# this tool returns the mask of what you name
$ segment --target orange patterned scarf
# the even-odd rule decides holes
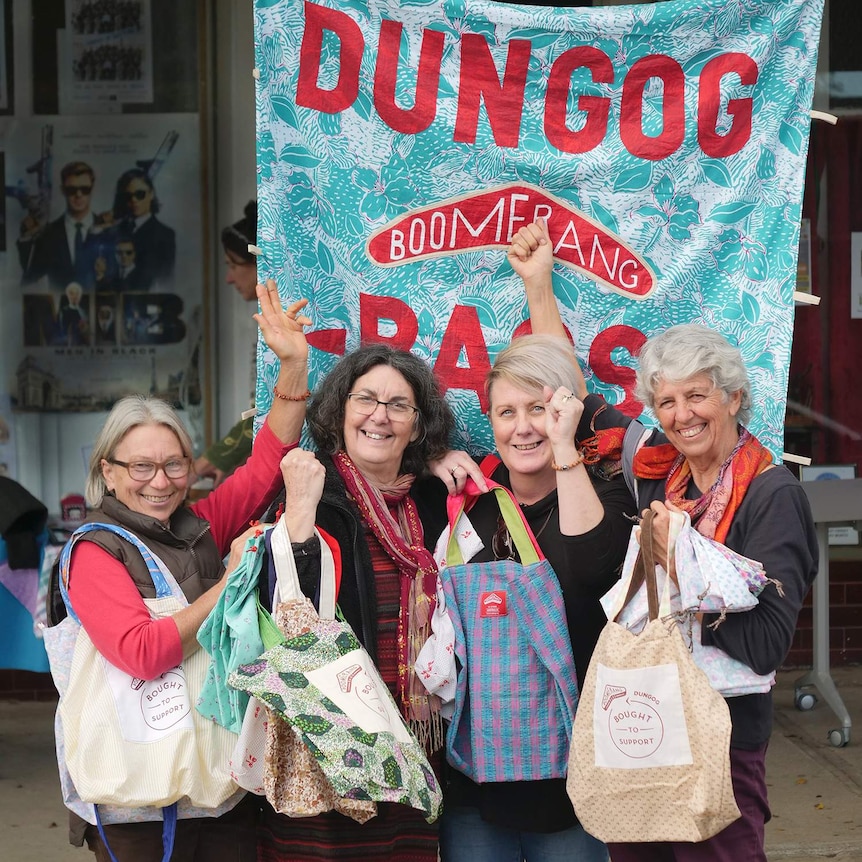
[[[643,446],[634,457],[635,474],[642,479],[666,479],[665,492],[666,499],[689,514],[693,525],[703,535],[723,543],[727,537],[732,521],[753,479],[772,464],[772,456],[748,430],[740,426],[738,443],[720,468],[717,479],[711,488],[696,499],[687,499],[686,495],[692,476],[690,467],[684,456],[669,443],[653,446]]]

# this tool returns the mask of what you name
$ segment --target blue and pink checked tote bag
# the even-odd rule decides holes
[[[447,735],[446,748],[448,762],[476,782],[529,781],[566,776],[570,736],[578,699],[577,680],[561,589],[554,570],[544,558],[510,491],[488,480],[521,561],[507,560],[477,563],[463,562],[454,526],[478,489],[469,480],[465,495],[448,498],[450,532],[446,565],[439,573],[455,632],[455,654],[461,665],[457,683],[454,711]]]

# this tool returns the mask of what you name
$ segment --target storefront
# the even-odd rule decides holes
[[[0,225],[0,471],[16,479],[59,516],[63,496],[82,492],[88,450],[112,400],[131,391],[161,394],[181,408],[198,450],[230,427],[249,403],[249,356],[256,332],[248,307],[224,282],[219,229],[239,218],[256,191],[253,3],[249,0],[0,0],[0,170],[5,186]],[[862,154],[862,73],[856,47],[862,32],[855,0],[827,0],[815,108],[839,116],[837,126],[813,120],[800,245],[797,289],[821,300],[797,305],[785,439],[786,452],[812,458],[812,469],[840,477],[857,475],[862,456],[862,402],[854,387],[862,354]],[[832,663],[862,661],[862,555],[858,532],[847,525],[834,533]],[[58,267],[48,245],[51,235],[65,248],[73,241],[65,214],[79,211],[88,227],[77,257],[87,268]],[[811,618],[805,610],[790,661],[810,662]],[[135,236],[137,222],[147,220],[157,237]]]

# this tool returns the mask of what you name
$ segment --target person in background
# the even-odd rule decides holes
[[[250,201],[245,208],[243,218],[222,230],[221,240],[224,251],[226,270],[225,283],[231,285],[245,301],[250,302],[256,300],[255,286],[257,282],[257,270],[256,257],[248,250],[248,246],[255,244],[257,232],[257,201]],[[221,440],[214,443],[194,461],[194,470],[198,477],[212,477],[215,488],[234,470],[246,460],[251,450],[253,434],[253,419],[249,417],[236,423]],[[252,375],[257,374],[253,352],[252,361]]]
[[[636,428],[640,449],[622,453],[623,465],[637,480],[638,509],[653,509],[656,558],[666,559],[670,510],[688,511],[694,528],[703,535],[763,565],[767,576],[780,582],[783,591],[764,589],[755,608],[744,613],[730,614],[716,627],[717,614],[702,615],[701,644],[718,648],[759,675],[770,675],[781,666],[791,646],[799,611],[817,572],[818,544],[808,500],[798,481],[785,467],[774,464],[770,453],[746,427],[752,413],[751,385],[740,351],[719,333],[699,324],[676,325],[648,339],[638,356],[636,397],[655,414],[659,429]],[[612,862],[739,862],[765,862],[764,832],[770,817],[764,761],[772,727],[772,687],[765,691],[726,698],[732,722],[730,764],[734,793],[742,816],[711,839],[698,843],[610,844]],[[525,284],[529,300],[552,315],[556,313],[547,227],[541,222],[519,230],[523,258],[537,262]],[[600,432],[628,427],[632,421],[594,394],[584,398],[584,418]]]
[[[156,282],[169,283],[173,276],[176,252],[175,231],[156,218],[160,208],[160,203],[156,195],[153,183],[147,172],[140,168],[133,168],[123,173],[117,181],[113,207],[113,217],[119,233],[133,239],[135,251],[135,266],[138,272],[137,281],[140,289],[151,290]]]
[[[142,598],[153,596],[153,585],[143,558],[120,538],[106,531],[89,532],[75,545],[71,557],[69,596],[83,627],[105,660],[132,675],[148,681],[176,666],[186,654],[199,648],[196,635],[224,587],[227,572],[221,559],[231,550],[230,566],[235,565],[245,540],[232,544],[262,514],[283,485],[278,465],[286,452],[297,443],[302,426],[307,388],[307,344],[302,328],[311,321],[301,313],[307,301],[299,300],[283,310],[274,281],[256,288],[262,311],[255,316],[266,342],[281,361],[277,389],[287,397],[275,400],[257,439],[249,462],[210,496],[190,506],[186,505],[191,463],[191,439],[172,407],[156,398],[129,396],[116,403],[98,436],[92,452],[86,490],[87,503],[94,509],[87,521],[120,525],[136,534],[168,566],[190,604],[172,616],[153,620]],[[173,862],[254,862],[258,805],[256,797],[244,801],[241,794],[232,797],[211,817],[184,817],[181,800]],[[120,823],[104,826],[109,846],[121,861],[158,862],[163,857],[161,819],[150,822]],[[111,858],[96,828],[72,815],[72,844],[86,842],[100,862]]]
[[[114,265],[109,267],[107,261],[102,258],[98,258],[95,269],[95,289],[99,292],[118,292],[141,291],[146,290],[148,286],[143,284],[141,277],[141,270],[136,267],[136,253],[133,239],[131,233],[122,230],[113,232],[114,246]]]
[[[84,295],[83,287],[78,282],[71,282],[66,287],[63,295],[60,299],[58,318],[58,332],[55,344],[69,347],[80,346],[89,342],[89,297]]]
[[[415,657],[430,632],[430,613],[435,595],[437,570],[430,547],[445,525],[445,487],[425,472],[427,462],[445,455],[454,420],[429,366],[417,356],[380,343],[361,347],[338,361],[309,401],[307,424],[317,451],[292,450],[281,463],[285,486],[284,512],[303,592],[314,600],[320,580],[320,545],[314,533],[315,524],[336,540],[341,550],[342,571],[338,601],[344,616],[373,659],[407,721],[438,768],[443,740],[439,701],[426,693],[413,668]],[[420,812],[396,803],[378,803],[378,815],[361,825],[335,811],[309,818],[287,818],[265,804],[260,835],[259,862],[302,862],[330,858],[383,862],[438,862],[437,824],[428,824]],[[265,583],[261,590],[271,600],[275,583]]]

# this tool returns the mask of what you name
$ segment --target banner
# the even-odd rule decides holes
[[[781,456],[803,182],[823,0],[679,0],[635,6],[590,9],[530,7],[475,0],[320,0],[255,0],[260,276],[275,278],[284,298],[309,297],[312,389],[343,353],[374,339],[409,349],[431,362],[460,423],[458,445],[476,453],[493,449],[493,439],[485,416],[484,378],[497,352],[527,325],[523,288],[504,255],[514,231],[537,217],[547,217],[555,251],[554,293],[585,369],[588,387],[635,417],[643,410],[633,396],[635,355],[647,337],[677,323],[698,322],[717,329],[740,347],[752,378],[755,410],[750,428],[777,457]],[[257,401],[261,413],[269,408],[276,371],[273,356],[260,344]]]

